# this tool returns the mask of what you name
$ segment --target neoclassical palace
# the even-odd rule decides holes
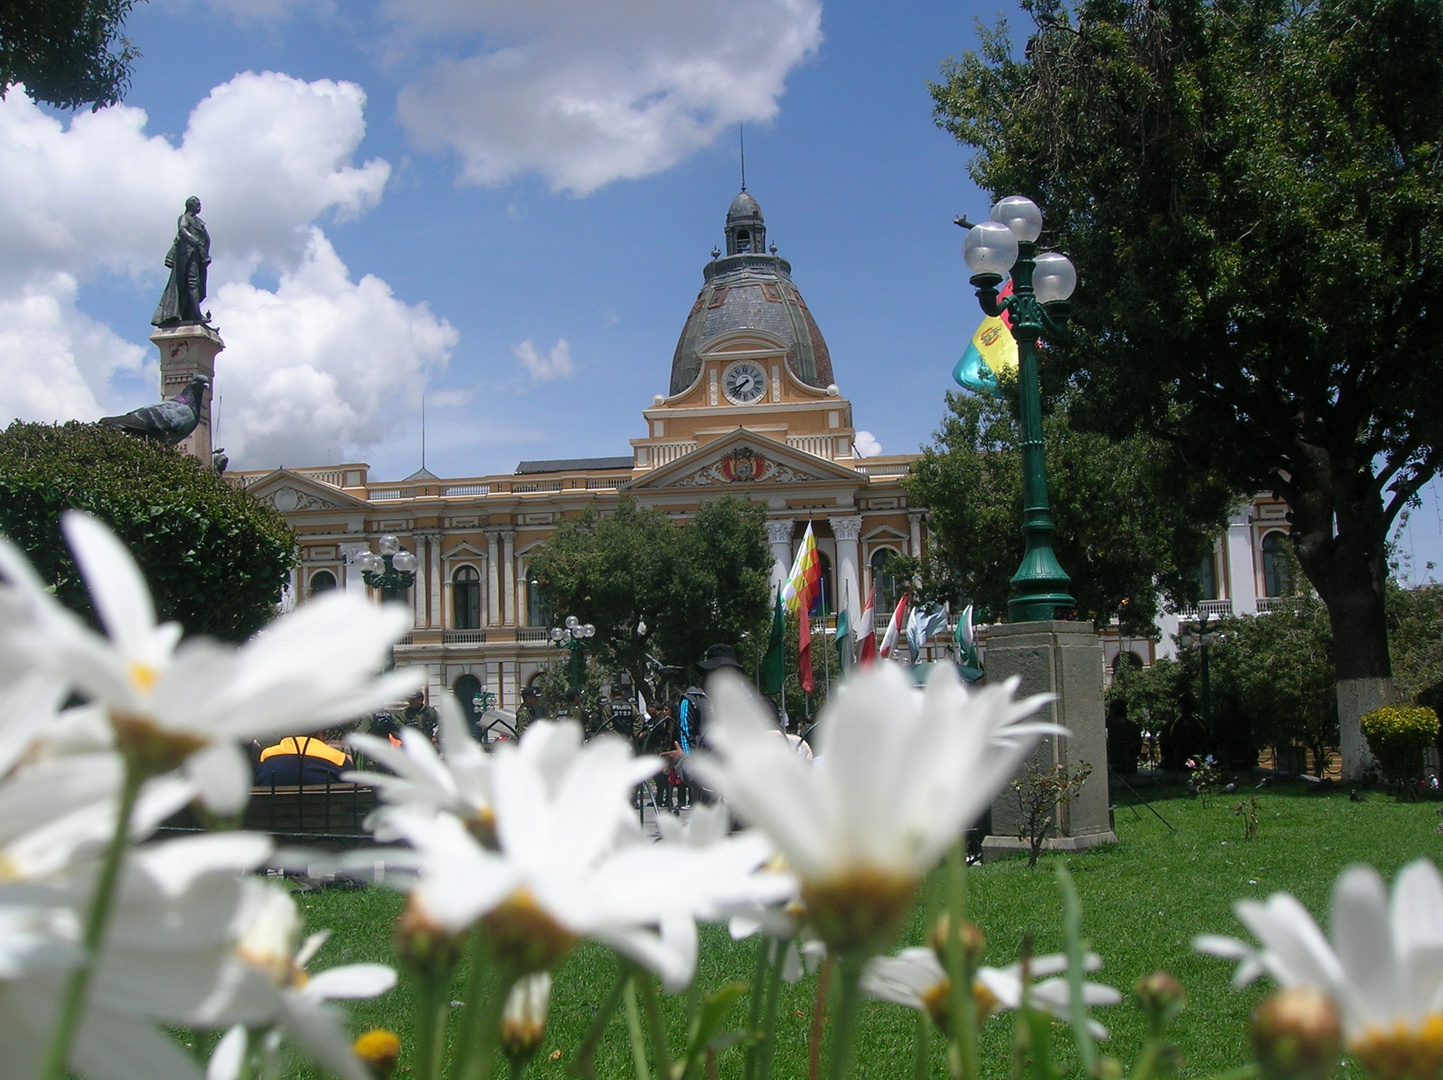
[[[754,197],[742,190],[725,215],[725,244],[703,268],[703,286],[682,327],[666,390],[642,411],[641,434],[625,456],[521,462],[507,475],[440,478],[423,469],[401,481],[372,481],[367,464],[353,464],[228,474],[286,516],[300,539],[299,568],[292,573],[288,605],[333,588],[367,591],[355,560],[391,533],[419,560],[410,596],[415,628],[396,649],[397,663],[425,666],[432,698],[453,691],[468,707],[483,689],[509,710],[519,703],[520,690],[557,656],[547,633],[554,620],[528,579],[528,559],[562,521],[594,507],[604,515],[623,495],[685,521],[706,500],[730,493],[767,506],[774,584],[784,579],[809,521],[821,554],[829,609],[847,611],[855,627],[869,586],[876,585],[877,617],[884,622],[899,590],[886,564],[899,554],[919,555],[926,541],[925,508],[910,505],[901,483],[915,455],[858,457],[852,407],[836,382],[828,346],[791,276],[791,264],[767,245],[764,218]],[[1208,613],[1252,613],[1278,593],[1278,545],[1287,529],[1282,504],[1264,498],[1240,510],[1202,573]],[[1169,645],[1104,635],[1108,661],[1127,649],[1148,663]],[[1178,615],[1164,618],[1164,634],[1176,631]]]
[[[877,579],[879,612],[897,590],[885,564],[897,554],[919,554],[925,541],[924,514],[909,504],[901,483],[913,456],[858,457],[852,407],[835,380],[828,346],[791,276],[791,265],[766,243],[766,225],[756,200],[744,190],[733,201],[725,218],[725,244],[703,268],[703,286],[681,330],[666,392],[655,395],[626,456],[521,462],[511,474],[441,479],[423,470],[401,481],[375,482],[365,463],[232,474],[246,488],[284,514],[300,539],[300,567],[292,573],[291,603],[330,589],[367,590],[354,561],[386,534],[395,534],[420,562],[410,596],[415,629],[396,650],[398,664],[424,665],[433,695],[452,690],[467,704],[482,688],[497,696],[501,708],[515,708],[522,687],[557,655],[546,634],[553,621],[529,581],[527,560],[563,521],[593,507],[604,515],[623,495],[685,521],[706,500],[729,494],[766,505],[774,582],[783,579],[809,521],[821,553],[830,608],[848,610],[855,626],[869,585]]]

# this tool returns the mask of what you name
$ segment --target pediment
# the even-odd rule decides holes
[[[731,359],[750,357],[772,356],[787,353],[788,343],[775,335],[755,329],[747,328],[726,331],[703,342],[698,349],[698,356],[703,360],[710,358]]]
[[[463,541],[449,550],[443,552],[442,558],[448,560],[462,558],[484,559],[488,557],[488,552],[478,548],[469,542]]]
[[[324,484],[285,469],[278,469],[245,489],[248,494],[283,514],[310,511],[350,511],[369,512],[370,503],[355,498],[330,485]]]
[[[720,489],[804,483],[855,484],[868,482],[864,474],[796,449],[742,428],[738,428],[694,451],[623,486],[626,491],[652,491],[660,489],[712,488]]]

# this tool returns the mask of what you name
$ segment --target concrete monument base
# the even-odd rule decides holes
[[[1019,696],[1048,693],[1057,697],[1036,715],[1068,728],[1072,735],[1045,737],[1038,745],[1028,762],[1044,770],[1060,764],[1072,772],[1086,762],[1093,771],[1078,795],[1056,810],[1044,844],[1044,850],[1078,851],[1117,840],[1111,822],[1103,695],[1104,657],[1099,639],[1089,622],[1046,621],[988,626],[979,635],[985,646],[985,665],[988,683],[997,684],[1015,675],[1020,677]],[[1017,795],[1009,786],[992,803],[990,833],[983,843],[984,862],[1027,847],[1018,837],[1022,814]]]
[[[200,419],[195,431],[178,445],[177,449],[198,458],[207,469],[212,465],[212,405],[215,389],[215,356],[226,347],[217,331],[202,324],[186,324],[158,328],[149,336],[160,352],[161,394],[162,400],[170,400],[186,388],[192,377],[198,374],[206,376],[211,382],[211,390],[203,396]]]

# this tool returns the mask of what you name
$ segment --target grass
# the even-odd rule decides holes
[[[1290,891],[1323,922],[1333,881],[1344,865],[1370,861],[1389,881],[1404,864],[1422,855],[1443,862],[1436,803],[1397,804],[1378,794],[1354,804],[1345,791],[1299,786],[1213,797],[1207,806],[1175,789],[1144,791],[1171,829],[1123,788],[1113,790],[1118,844],[1071,856],[1047,855],[1030,871],[1023,857],[969,870],[970,913],[989,938],[987,963],[1010,963],[1029,932],[1039,953],[1061,949],[1061,904],[1053,867],[1063,861],[1072,874],[1083,904],[1083,931],[1106,964],[1098,979],[1128,991],[1139,977],[1159,968],[1172,972],[1186,987],[1189,1003],[1174,1031],[1188,1077],[1201,1077],[1234,1068],[1245,1061],[1243,1022],[1266,988],[1232,989],[1230,964],[1193,953],[1190,941],[1197,932],[1243,933],[1231,910],[1234,899]],[[390,930],[403,899],[385,889],[319,890],[299,897],[309,925],[334,930],[315,966],[388,959]],[[600,947],[582,946],[558,968],[547,1041],[527,1075],[558,1078],[616,974],[616,961]],[[857,1080],[894,1080],[911,1074],[914,1016],[893,1005],[864,1005]],[[782,1002],[774,1077],[789,1080],[806,1076],[807,1038],[816,979],[788,988]],[[707,990],[751,978],[756,945],[732,942],[721,928],[705,928],[698,985]],[[404,978],[398,988],[378,1001],[353,1004],[354,1031],[390,1026],[407,1042],[412,993]],[[1103,1048],[1128,1061],[1141,1045],[1144,1019],[1134,1006],[1126,1004],[1097,1012],[1114,1036]],[[610,1026],[597,1060],[599,1077],[634,1076],[624,1022],[619,1015]],[[1006,1077],[1012,1026],[995,1018],[984,1029],[983,1053],[988,1076]],[[1256,839],[1248,841],[1232,805],[1256,794],[1260,821]],[[686,1018],[684,999],[667,999],[673,1053],[681,1046]],[[720,1077],[740,1077],[740,1053],[720,1055]],[[920,913],[906,929],[906,944],[922,940]],[[745,1001],[732,1013],[735,1024],[745,1022]],[[937,1049],[933,1076],[947,1075]],[[404,1051],[398,1077],[409,1067]]]

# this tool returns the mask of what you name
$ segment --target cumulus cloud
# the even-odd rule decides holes
[[[7,416],[43,420],[94,417],[119,410],[112,383],[118,378],[133,380],[155,361],[150,349],[127,341],[77,308],[79,287],[102,273],[119,273],[159,290],[165,275],[161,260],[186,196],[199,193],[215,245],[208,303],[228,345],[217,361],[217,391],[223,398],[222,436],[237,468],[319,460],[332,448],[352,453],[385,438],[402,402],[417,401],[427,378],[444,366],[458,335],[424,306],[398,300],[384,281],[368,275],[355,282],[315,221],[353,217],[379,202],[391,171],[386,161],[353,162],[364,134],[365,93],[355,84],[246,72],[215,88],[194,108],[179,142],[147,133],[147,113],[126,105],[61,120],[40,111],[22,93],[12,92],[0,105],[0,260],[0,407]],[[273,293],[251,283],[261,269],[280,279]],[[138,331],[151,312],[137,311]]]
[[[513,348],[513,352],[523,367],[530,375],[533,381],[540,382],[569,377],[574,373],[575,367],[571,355],[569,343],[564,339],[559,339],[547,355],[540,354],[531,340],[527,339]]]
[[[870,431],[856,430],[854,438],[854,451],[857,457],[867,457],[878,456],[882,454],[882,448],[879,442]]]
[[[408,305],[398,300],[384,281],[368,274],[355,283],[321,230],[312,228],[306,257],[295,270],[282,274],[275,293],[241,282],[228,283],[216,293],[214,311],[228,348],[217,358],[217,383],[224,395],[223,440],[230,455],[252,468],[322,461],[331,450],[348,457],[387,439],[397,421],[408,420],[418,407],[421,386],[444,366],[459,337],[454,329],[423,305]]]
[[[727,3],[678,3],[673,0],[535,0],[522,6],[508,0],[389,0],[384,7],[400,41],[426,46],[451,41],[477,45],[431,64],[423,77],[402,90],[398,103],[400,119],[420,145],[457,153],[463,181],[495,185],[521,173],[540,172],[554,189],[584,195],[614,180],[641,177],[669,168],[740,122],[768,121],[776,114],[787,74],[816,50],[821,40],[821,0],[731,0]]]

